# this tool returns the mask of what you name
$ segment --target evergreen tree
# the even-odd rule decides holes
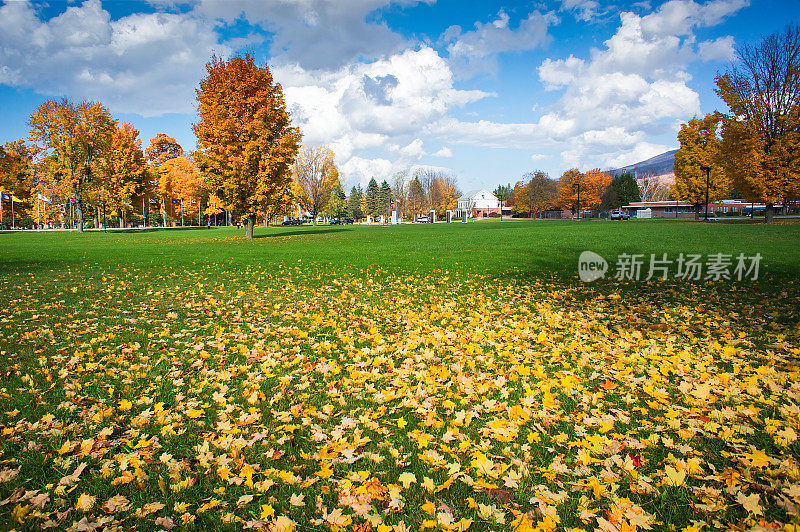
[[[363,218],[364,214],[362,210],[361,205],[363,194],[361,189],[354,186],[351,190],[349,197],[347,199],[347,215],[355,220]]]
[[[388,216],[391,210],[391,202],[392,196],[391,187],[385,179],[381,184],[378,193],[378,201],[380,210],[380,214]]]
[[[366,214],[370,215],[374,217],[380,213],[380,208],[378,194],[379,196],[379,187],[374,177],[373,177],[367,185],[366,194]]]
[[[609,195],[611,199],[608,203],[608,207],[619,207],[624,205],[628,205],[632,202],[636,202],[641,201],[640,191],[637,183],[633,175],[624,170],[623,172],[612,179],[611,186],[616,197]]]

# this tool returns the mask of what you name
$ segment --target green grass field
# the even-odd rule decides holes
[[[654,221],[514,221],[432,225],[258,228],[252,242],[232,228],[108,233],[29,233],[0,235],[0,399],[0,529],[124,529],[417,530],[696,530],[800,527],[800,390],[798,366],[800,327],[800,227]],[[621,253],[676,257],[680,254],[763,256],[758,280],[617,281],[613,266]],[[586,285],[578,279],[577,260],[584,249],[601,254],[612,267],[604,279]]]

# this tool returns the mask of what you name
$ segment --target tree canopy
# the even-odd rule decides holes
[[[230,206],[234,215],[245,218],[246,236],[251,239],[257,215],[266,212],[270,205],[280,200],[291,181],[291,168],[300,145],[301,135],[298,128],[292,127],[281,85],[275,82],[269,67],[258,67],[250,54],[243,57],[234,57],[226,61],[214,56],[206,66],[207,74],[197,91],[199,122],[193,127],[198,139],[198,150],[195,157],[208,188]]]

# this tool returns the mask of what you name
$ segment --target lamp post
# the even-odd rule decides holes
[[[709,191],[710,171],[710,167],[704,165],[700,167],[706,174],[706,185],[705,202],[706,206],[705,211],[705,221],[708,222],[709,198]]]

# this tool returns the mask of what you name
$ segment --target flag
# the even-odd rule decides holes
[[[158,201],[152,198],[149,198],[149,203],[152,204],[158,204]]]
[[[51,200],[42,194],[40,192],[38,195],[38,199],[43,201],[49,204],[51,203]]]
[[[78,203],[76,199],[74,198],[70,198],[70,200],[69,200],[71,204],[76,204]]]
[[[171,201],[173,205],[180,205],[181,203],[181,201],[174,198],[172,198]]]
[[[197,203],[198,202],[194,199],[189,200],[191,201],[191,205],[196,205]]]
[[[4,193],[0,192],[0,199],[5,200],[11,200],[11,197]]]
[[[19,198],[14,195],[12,195],[12,201],[16,202],[20,202],[23,201],[19,199]]]

